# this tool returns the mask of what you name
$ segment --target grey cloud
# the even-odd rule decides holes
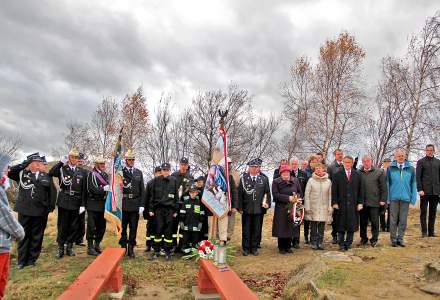
[[[226,13],[224,17],[214,10],[206,12],[209,16],[191,15],[185,19],[175,4],[183,2],[135,1],[125,4],[134,6],[121,9],[99,1],[9,1],[2,1],[0,12],[0,35],[2,39],[0,50],[0,94],[1,112],[0,126],[8,133],[22,135],[24,142],[23,151],[41,150],[48,151],[63,144],[63,135],[66,123],[72,120],[87,121],[104,95],[122,98],[142,83],[148,99],[163,92],[173,93],[174,101],[187,104],[198,90],[224,87],[232,81],[249,90],[254,96],[256,110],[280,112],[279,84],[287,78],[288,68],[297,56],[304,54],[316,59],[324,39],[336,37],[343,29],[352,32],[367,52],[364,68],[366,85],[371,92],[380,76],[380,61],[384,55],[399,55],[405,51],[409,34],[419,31],[427,17],[435,13],[437,1],[396,1],[330,2],[346,7],[348,12],[335,19],[329,18],[316,19],[315,11],[304,17],[313,21],[304,26],[296,26],[287,8],[300,13],[303,5],[314,5],[321,11],[323,1],[222,1],[217,4],[225,7]],[[141,18],[136,14],[143,11]],[[153,105],[157,99],[150,99]],[[198,19],[207,21],[197,23]]]

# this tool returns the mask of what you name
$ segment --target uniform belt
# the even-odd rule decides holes
[[[123,194],[123,198],[127,198],[132,199],[133,198],[137,198],[138,196],[134,194]]]
[[[68,190],[61,190],[63,193],[71,196],[74,196],[79,194],[79,192]]]

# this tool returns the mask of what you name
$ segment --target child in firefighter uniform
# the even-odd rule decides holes
[[[200,235],[205,214],[201,201],[198,190],[195,184],[189,188],[188,192],[184,193],[181,200],[180,207],[180,212],[179,221],[180,229],[183,233],[182,247],[182,251],[185,255],[192,251],[192,248],[196,248],[199,241]]]

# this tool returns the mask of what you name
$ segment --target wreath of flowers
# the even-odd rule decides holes
[[[294,197],[294,201],[289,201],[289,202],[286,207],[287,208],[287,212],[290,220],[293,222],[294,226],[298,226],[302,223],[304,215],[304,211],[303,200],[302,198],[297,198],[297,197],[296,193],[292,196]],[[295,205],[296,207],[296,212],[295,209]]]
[[[193,248],[191,253],[182,257],[184,259],[189,259],[196,258],[196,260],[201,259],[205,259],[212,260],[214,259],[215,249],[215,245],[208,240],[204,240],[199,243],[197,248]]]

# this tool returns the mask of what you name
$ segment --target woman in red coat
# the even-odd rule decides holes
[[[292,253],[293,251],[291,248],[292,242],[292,238],[294,234],[294,226],[293,222],[288,215],[287,203],[295,201],[294,194],[301,194],[301,189],[300,184],[297,178],[290,176],[290,168],[287,164],[280,167],[280,177],[274,180],[272,184],[272,194],[275,205],[275,209],[273,223],[272,236],[278,238],[278,246],[280,254]]]

